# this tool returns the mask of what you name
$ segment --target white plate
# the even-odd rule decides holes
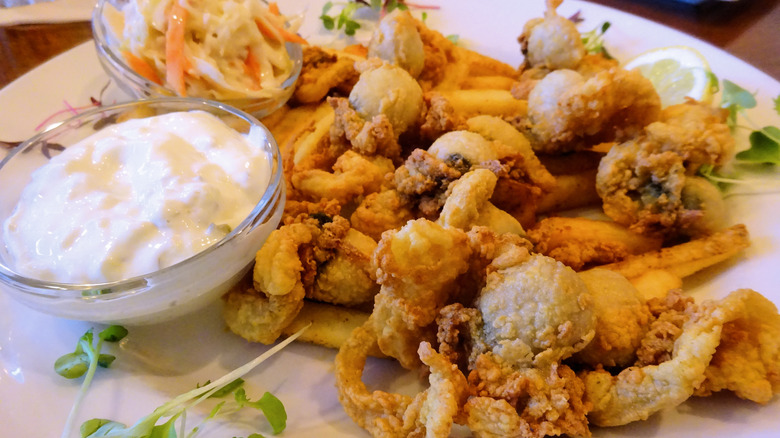
[[[118,358],[110,370],[100,369],[82,406],[75,425],[96,416],[131,423],[171,398],[239,366],[266,350],[265,346],[250,344],[226,331],[219,315],[218,307],[178,321],[158,326],[133,328],[121,347],[113,350]],[[0,435],[9,437],[58,436],[81,382],[64,380],[52,371],[55,358],[74,349],[76,341],[91,324],[54,318],[27,309],[0,293]],[[248,394],[258,396],[268,389],[284,401],[290,418],[284,437],[366,436],[344,413],[337,399],[332,374],[334,351],[309,345],[292,345],[247,376]],[[0,140],[21,140],[33,134],[36,126],[52,113],[68,106],[89,105],[91,96],[97,98],[108,80],[99,65],[90,42],[47,62],[0,91]],[[770,99],[780,94],[780,84],[762,72],[708,44],[646,20],[592,4],[568,0],[559,10],[566,17],[580,10],[586,21],[579,28],[588,31],[607,19],[613,24],[606,35],[607,47],[621,60],[651,48],[682,44],[696,47],[707,57],[715,74],[758,92],[758,107],[750,115],[758,125],[779,124]],[[738,260],[710,269],[685,282],[696,298],[721,297],[740,286],[754,288],[780,304],[780,227],[773,225],[780,216],[780,194],[728,198],[733,222],[746,223],[754,243]],[[762,437],[775,436],[780,427],[780,401],[761,406],[722,393],[710,398],[692,399],[678,408],[666,410],[647,421],[620,428],[594,430],[594,436],[657,436]],[[491,1],[488,6],[478,8],[472,0],[428,2],[446,6],[428,12],[428,25],[444,34],[458,34],[462,44],[515,65],[522,60],[516,40],[526,19],[542,15],[543,2]],[[414,387],[415,378],[387,361],[370,361],[371,380],[395,381],[394,387]],[[314,42],[327,40],[329,34],[318,30],[322,2],[298,2],[284,3],[285,12],[295,11],[296,4],[310,4],[302,33]],[[203,436],[245,436],[254,431],[233,423]],[[112,86],[102,95],[105,103],[128,99]],[[265,425],[259,431],[271,435]]]

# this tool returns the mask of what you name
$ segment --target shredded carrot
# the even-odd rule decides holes
[[[270,2],[268,5],[268,11],[277,16],[280,16],[281,14],[277,3],[275,2]]]
[[[185,25],[187,17],[187,11],[178,1],[174,1],[167,17],[168,27],[165,34],[166,40],[166,79],[180,96],[186,96],[186,88],[184,80],[184,73],[187,61],[184,52],[184,41]]]
[[[258,61],[254,55],[251,49],[249,49],[245,60],[245,64],[247,73],[254,81],[257,86],[257,90],[262,88],[261,82],[262,80],[261,67]]]
[[[256,19],[255,21],[258,28],[263,35],[267,37],[278,41],[279,34],[285,41],[307,45],[308,43],[305,39],[298,35],[289,31],[278,25],[272,22],[269,24],[274,28],[272,29],[267,26],[264,21],[260,19]],[[274,33],[274,29],[277,33]]]
[[[143,59],[128,51],[123,51],[122,54],[125,60],[132,70],[133,70],[141,76],[157,84],[162,85],[162,81],[153,67]]]
[[[355,44],[344,47],[344,52],[358,56],[366,58],[368,55],[368,49],[366,46],[359,44]]]

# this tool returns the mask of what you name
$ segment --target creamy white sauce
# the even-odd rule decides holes
[[[90,283],[114,281],[152,272],[190,257],[218,241],[244,220],[259,201],[269,182],[271,170],[268,153],[263,147],[265,135],[259,128],[242,135],[211,114],[199,111],[174,113],[128,121],[108,127],[68,148],[33,173],[31,182],[25,188],[13,213],[3,224],[3,239],[17,273],[39,279],[70,283]]]

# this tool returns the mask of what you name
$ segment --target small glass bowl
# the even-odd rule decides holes
[[[172,96],[178,95],[173,90],[144,78],[127,65],[124,59],[116,50],[119,44],[109,29],[109,21],[106,14],[106,7],[120,7],[129,0],[98,0],[92,14],[92,25],[93,39],[96,47],[98,58],[103,68],[120,89],[131,96],[138,99]],[[278,109],[288,101],[294,91],[296,82],[301,72],[303,55],[301,45],[287,42],[286,48],[293,65],[291,76],[283,82],[281,92],[267,98],[258,98],[254,97],[220,100],[222,102],[246,112],[257,118],[263,118]]]
[[[265,151],[272,166],[269,184],[264,193],[258,193],[258,202],[247,218],[220,241],[191,257],[173,265],[148,274],[109,283],[91,284],[58,283],[27,277],[15,272],[5,245],[0,244],[0,289],[33,309],[64,318],[104,323],[133,324],[151,324],[186,314],[213,303],[247,272],[257,251],[280,221],[285,201],[285,190],[280,153],[271,133],[255,117],[222,103],[191,98],[160,98],[126,103],[85,112],[39,134],[19,145],[0,164],[0,187],[4,188],[0,202],[0,227],[12,213],[25,186],[29,183],[32,172],[48,162],[49,158],[106,126],[128,117],[147,116],[178,111],[201,110],[211,112],[242,134],[250,129],[261,129],[265,134],[266,141],[256,145]]]

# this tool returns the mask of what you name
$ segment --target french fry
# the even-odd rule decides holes
[[[457,112],[465,117],[481,114],[485,115],[504,116],[525,116],[527,113],[527,101],[523,100],[515,99],[509,91],[498,89],[459,89],[455,90],[443,90],[438,92],[445,97]]]
[[[684,278],[696,272],[732,257],[750,245],[748,231],[744,225],[738,224],[709,236],[674,246],[626,258],[623,261],[600,266],[618,272],[630,279],[635,278],[653,270],[665,270],[678,277]]]
[[[635,277],[628,280],[636,287],[639,292],[641,297],[646,301],[652,298],[664,298],[670,290],[682,288],[683,285],[682,278],[666,270],[650,270]]]
[[[601,200],[595,188],[596,168],[573,174],[555,175],[556,185],[551,192],[544,193],[538,204],[537,212],[541,214],[567,210],[600,204]]]
[[[359,310],[306,300],[300,312],[290,325],[283,330],[283,335],[288,336],[311,324],[297,340],[334,349],[338,349],[354,329],[362,325],[368,320],[369,314]],[[376,346],[369,354],[375,357],[386,357]]]
[[[515,79],[504,76],[474,76],[465,78],[460,85],[461,89],[491,89],[510,90],[517,81]]]

